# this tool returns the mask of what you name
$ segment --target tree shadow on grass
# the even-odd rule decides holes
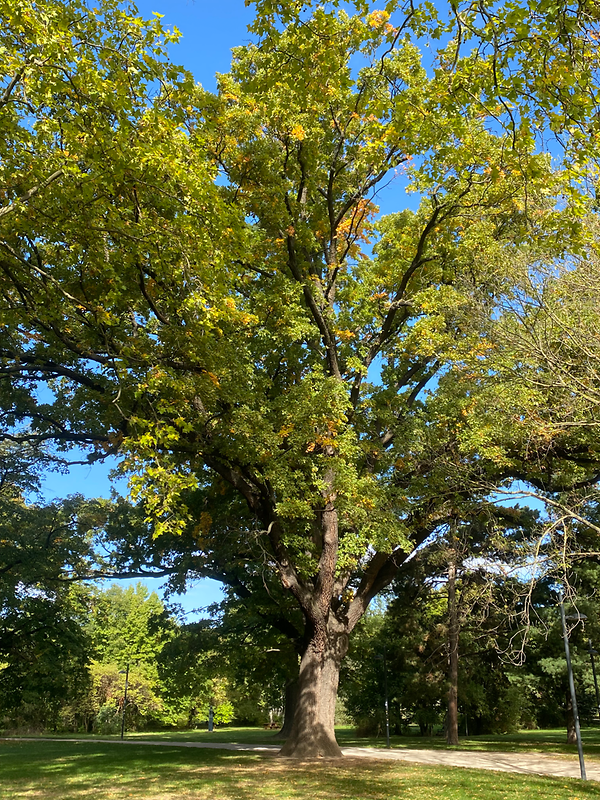
[[[582,800],[600,800],[600,783],[496,773],[476,770],[367,761],[356,758],[310,761],[296,761],[249,753],[107,744],[54,742],[24,742],[0,744],[0,782],[3,800],[86,800],[90,797],[115,800],[253,800],[259,798],[295,800],[317,797],[321,800],[491,800],[569,800],[575,796]]]
[[[223,751],[158,748],[130,745],[126,747],[111,744],[51,742],[26,742],[17,744],[4,742],[0,748],[0,785],[13,792],[13,796],[42,797],[52,800],[81,796],[143,798],[147,800],[154,796],[175,797],[197,790],[199,797],[211,795],[205,791],[213,784],[221,784],[226,793],[241,800],[256,800],[256,790],[246,792],[235,786],[237,764],[242,761],[247,768],[262,760],[260,755]]]

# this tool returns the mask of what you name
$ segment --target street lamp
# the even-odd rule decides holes
[[[582,614],[572,615],[566,618],[564,608],[563,595],[561,591],[560,596],[560,605],[562,629],[566,657],[569,683],[577,742],[580,768],[581,779],[586,780],[586,773],[584,761],[578,711],[572,667],[570,654],[569,639],[565,620],[582,621],[588,618]]]
[[[389,708],[388,695],[387,667],[386,664],[386,652],[384,647],[384,652],[375,656],[375,659],[383,661],[384,675],[384,680],[385,702],[384,701],[386,724],[386,746],[388,749],[391,747],[390,742]]]

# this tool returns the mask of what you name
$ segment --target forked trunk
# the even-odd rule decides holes
[[[298,682],[298,693],[293,723],[290,734],[281,750],[280,755],[303,759],[342,757],[342,752],[335,738],[334,723],[340,665],[347,649],[348,636],[341,630],[334,631],[330,630],[324,635],[315,635],[301,660]]]

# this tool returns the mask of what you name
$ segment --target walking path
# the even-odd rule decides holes
[[[578,760],[568,757],[564,758],[535,753],[519,753],[487,752],[452,750],[388,749],[363,747],[347,747],[341,749],[345,756],[352,757],[403,761],[434,766],[450,766],[525,774],[537,774],[560,777],[576,778],[580,777]],[[132,739],[127,740],[36,737],[1,737],[2,741],[61,741],[85,743],[104,743],[122,745],[136,745],[248,751],[275,755],[280,750],[280,745],[259,745],[241,744],[163,741]],[[600,781],[600,762],[587,760],[586,767],[588,780]]]
[[[343,749],[343,755],[398,760],[435,766],[451,766],[526,774],[537,774],[561,777],[580,778],[579,760],[566,757],[551,756],[544,754],[528,753],[487,752],[451,750],[446,751],[434,750],[401,749],[385,750],[375,748],[348,747]],[[600,781],[600,762],[587,760],[585,767],[588,780]]]

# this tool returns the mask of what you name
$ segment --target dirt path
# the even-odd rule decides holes
[[[405,749],[384,750],[377,748],[368,748],[350,747],[342,749],[345,755],[397,760],[436,766],[453,766],[525,774],[537,774],[560,777],[581,778],[578,759],[534,753],[479,752],[454,750],[450,751]],[[600,781],[600,763],[588,760],[585,765],[588,780]]]
[[[395,749],[387,750],[379,748],[359,747],[347,747],[342,749],[343,754],[348,757],[403,761],[434,766],[450,766],[525,774],[538,774],[559,777],[580,778],[578,759],[534,753],[479,752],[454,750],[443,751],[439,750]],[[280,750],[280,745],[263,745],[160,741],[132,739],[122,741],[113,739],[96,739],[37,737],[1,737],[5,741],[62,741],[86,743],[103,743],[121,745],[135,745],[229,750],[276,754]],[[600,781],[600,762],[587,760],[586,767],[588,780]]]

